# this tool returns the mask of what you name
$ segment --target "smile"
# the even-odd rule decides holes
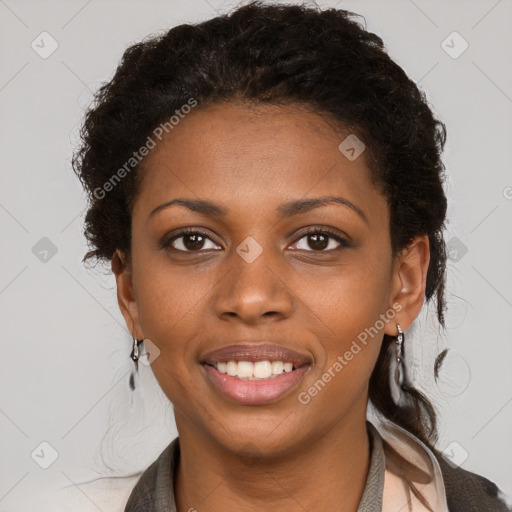
[[[291,393],[297,386],[312,365],[312,359],[309,355],[301,353],[283,346],[265,342],[253,343],[240,343],[219,348],[210,352],[200,359],[208,381],[216,392],[233,402],[246,405],[259,405],[272,403]]]

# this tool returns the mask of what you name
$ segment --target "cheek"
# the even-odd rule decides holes
[[[152,364],[153,371],[165,391],[167,386],[163,383],[175,376],[180,376],[180,383],[186,378],[186,374],[190,365],[194,364],[192,357],[194,353],[195,340],[199,339],[199,334],[204,327],[201,323],[208,287],[199,277],[196,279],[188,273],[176,271],[170,271],[169,267],[148,264],[137,273],[134,277],[137,295],[137,305],[142,332],[148,338],[156,345],[160,352],[159,356]]]
[[[181,269],[177,266],[172,266],[159,254],[157,258],[152,254],[141,254],[141,261],[148,262],[138,267],[134,273],[134,279],[137,303],[141,324],[147,337],[151,335],[157,340],[164,341],[171,336],[174,330],[181,330],[189,323],[204,302],[208,285],[200,275],[195,276],[189,269]]]
[[[340,330],[352,335],[357,334],[353,329],[369,327],[375,321],[388,305],[391,280],[391,274],[386,261],[378,262],[373,258],[369,258],[362,251],[354,254],[344,265],[323,273],[309,276],[305,273],[295,278],[303,283],[296,282],[296,286],[300,289],[307,290],[303,295],[308,304],[312,308],[325,319],[328,326],[333,326],[334,331]]]
[[[358,263],[344,268],[336,279],[325,281],[321,290],[311,285],[307,303],[319,320],[318,324],[322,330],[320,338],[324,353],[319,365],[323,373],[337,374],[336,380],[350,380],[351,385],[360,386],[369,378],[379,352],[386,323],[392,322],[396,312],[388,306],[390,275],[383,263],[367,262],[362,257]]]

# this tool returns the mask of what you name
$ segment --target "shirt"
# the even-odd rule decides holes
[[[368,419],[366,423],[370,444],[370,463],[365,485],[357,512],[423,512],[428,510],[409,490],[404,481],[387,467],[385,445],[395,451],[431,477],[429,482],[420,484],[413,482],[435,512],[510,512],[511,508],[504,502],[506,498],[496,485],[483,477],[459,468],[454,468],[432,451],[417,438],[396,424],[385,421],[380,425],[380,432]],[[164,450],[157,459],[143,473],[129,496],[124,512],[177,512],[173,486],[174,477],[180,455],[179,438],[178,436]]]

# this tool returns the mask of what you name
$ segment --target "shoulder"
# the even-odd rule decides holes
[[[436,451],[434,454],[439,464],[442,474],[445,488],[448,507],[450,512],[478,512],[482,511],[491,512],[510,512],[511,510],[504,500],[504,495],[494,482],[482,476],[463,469],[459,467],[454,467],[446,461],[440,453]]]
[[[383,438],[390,447],[409,463],[427,473],[432,477],[427,484],[413,474],[409,472],[409,480],[422,483],[421,493],[431,505],[435,504],[434,509],[451,512],[512,512],[510,498],[503,493],[495,483],[480,475],[452,465],[443,455],[439,449],[426,446],[420,439],[399,425],[384,418],[377,417],[378,429]]]
[[[171,512],[173,510],[173,499],[171,483],[171,477],[173,473],[174,466],[179,455],[179,438],[177,437],[168,445],[154,462],[143,472],[131,493],[128,499],[124,512]]]

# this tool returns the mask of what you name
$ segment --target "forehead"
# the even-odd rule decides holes
[[[141,207],[148,209],[175,197],[186,197],[206,199],[228,206],[237,202],[247,207],[272,208],[286,200],[338,193],[347,196],[351,201],[365,204],[378,215],[384,199],[372,186],[364,152],[352,161],[339,148],[340,144],[351,135],[349,131],[338,128],[324,116],[297,106],[250,106],[234,103],[227,103],[198,109],[183,117],[156,145],[143,162],[143,179],[139,197]]]

